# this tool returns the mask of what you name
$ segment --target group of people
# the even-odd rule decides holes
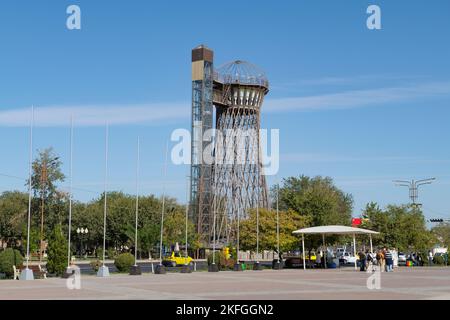
[[[379,249],[376,253],[360,251],[358,255],[359,257],[360,271],[373,270],[374,266],[378,266],[382,272],[386,271],[387,272],[393,272],[394,267],[394,263],[393,254],[391,249],[383,248],[384,249]]]

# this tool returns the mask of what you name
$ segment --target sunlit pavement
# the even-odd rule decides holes
[[[142,276],[114,275],[108,278],[98,278],[94,276],[81,276],[81,290],[67,290],[66,280],[56,278],[28,281],[8,280],[0,281],[0,300],[17,299],[49,299],[53,300],[92,299],[224,299],[238,300],[243,299],[259,299],[263,300],[284,299],[349,299],[353,300],[370,299],[450,299],[450,268],[423,268],[401,268],[392,273],[381,273],[381,290],[369,290],[366,285],[369,274],[349,269],[317,270],[307,270],[295,269],[278,271],[274,270],[235,272],[222,272],[218,273],[198,272],[190,274],[170,273],[164,275],[144,274]]]

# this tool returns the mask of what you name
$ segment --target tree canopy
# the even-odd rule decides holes
[[[363,213],[363,218],[366,219],[362,226],[363,227],[380,232],[380,236],[374,237],[374,245],[393,247],[403,251],[413,248],[420,250],[426,249],[433,245],[433,237],[431,232],[427,230],[424,215],[420,209],[410,206],[397,206],[391,205],[387,206],[385,210],[381,209],[376,203],[372,202],[367,205]]]
[[[332,179],[328,177],[324,178],[319,176],[312,178],[303,175],[299,177],[291,177],[283,180],[283,186],[280,187],[279,194],[279,208],[284,211],[291,210],[303,216],[308,217],[309,226],[334,225],[350,225],[351,223],[353,204],[353,199],[351,195],[344,192],[335,186]],[[276,198],[276,189],[272,188],[272,199]],[[271,203],[275,204],[275,199]]]

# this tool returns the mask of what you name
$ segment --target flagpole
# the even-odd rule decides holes
[[[186,207],[185,226],[185,263],[187,266],[188,250],[188,219],[189,207],[190,203],[189,202],[190,186],[189,175],[187,178],[187,184],[186,201],[187,199]]]
[[[71,120],[70,139],[70,174],[69,205],[69,217],[68,238],[68,268],[70,268],[71,254],[71,232],[72,212],[73,190],[73,116],[71,116]]]
[[[155,274],[163,274],[166,272],[164,267],[162,263],[162,259],[163,239],[164,215],[165,211],[165,182],[167,174],[168,149],[168,142],[167,140],[166,146],[166,150],[165,161],[163,171],[163,183],[162,204],[161,219],[160,240],[160,251],[159,258],[160,262],[155,272]]]
[[[137,251],[138,247],[137,243],[138,239],[138,221],[139,201],[139,179],[140,159],[140,141],[138,136],[137,143],[137,155],[136,176],[136,209],[135,230],[135,266],[137,266]]]
[[[26,264],[26,268],[22,271],[20,276],[20,280],[34,280],[33,272],[29,268],[30,247],[29,242],[30,244],[30,233],[31,213],[32,191],[32,170],[33,148],[33,137],[34,115],[34,106],[32,106],[31,109],[30,133],[29,158],[29,180],[28,187],[29,190],[28,208],[27,235],[27,245]]]
[[[277,185],[276,203],[277,223],[277,243],[278,259],[278,263],[280,263],[280,240],[279,215],[279,182]]]
[[[97,275],[99,277],[108,277],[109,275],[109,268],[105,265],[106,249],[106,227],[107,205],[107,189],[108,167],[108,153],[109,131],[109,127],[108,123],[106,123],[105,142],[105,171],[104,194],[104,210],[103,225],[104,223],[103,230],[103,258],[102,265],[99,269]]]
[[[190,201],[190,196],[189,198],[190,190],[190,183],[189,176],[187,176],[187,181],[186,188],[187,186],[186,193],[186,198],[187,204],[186,202],[185,219],[185,262],[183,267],[181,270],[182,273],[191,273],[192,271],[189,265],[188,260],[188,217]]]

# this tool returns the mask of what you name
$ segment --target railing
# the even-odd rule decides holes
[[[214,70],[213,75],[214,80],[220,83],[227,84],[235,84],[250,85],[261,86],[267,88],[269,88],[269,81],[266,79],[262,79],[255,77],[246,77],[238,75],[239,76],[223,75],[219,74],[216,70],[215,72]]]

